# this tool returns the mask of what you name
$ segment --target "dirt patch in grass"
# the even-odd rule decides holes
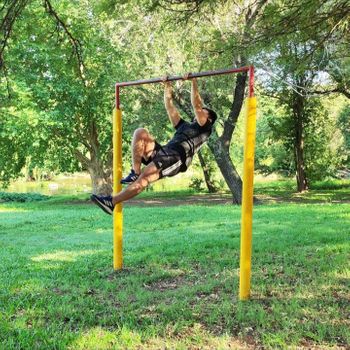
[[[155,197],[151,199],[147,198],[148,199],[141,199],[137,198],[131,199],[123,204],[126,206],[137,206],[146,207],[150,206],[155,207],[160,206],[158,207],[171,206],[178,206],[186,204],[195,205],[206,205],[227,204],[229,205],[233,203],[231,197],[225,194],[223,195],[211,194],[199,195],[187,196],[183,198],[173,198],[175,199],[167,198],[163,198]]]
[[[189,285],[189,281],[185,279],[185,276],[177,276],[172,278],[164,279],[160,280],[149,283],[143,285],[145,289],[153,291],[161,291],[174,290],[179,288],[185,285]]]

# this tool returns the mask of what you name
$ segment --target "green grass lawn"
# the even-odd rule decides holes
[[[124,207],[124,270],[117,272],[112,271],[112,231],[111,218],[94,206],[87,204],[67,204],[55,200],[34,203],[9,203],[0,205],[0,349],[225,349],[286,348],[345,349],[350,342],[349,327],[349,258],[350,204],[307,204],[285,203],[256,206],[254,213],[252,284],[252,299],[246,302],[238,301],[240,208],[228,205],[206,206],[187,205],[171,207]]]
[[[341,180],[321,181],[312,183],[309,190],[302,193],[296,192],[296,184],[294,179],[288,179],[290,180],[267,181],[258,181],[255,185],[255,195],[263,202],[279,202],[283,201],[301,203],[333,203],[350,202],[350,180]]]

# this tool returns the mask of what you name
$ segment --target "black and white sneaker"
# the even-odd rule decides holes
[[[112,196],[98,196],[93,194],[92,196],[91,194],[91,200],[95,203],[104,211],[108,214],[111,215],[113,214],[114,206],[112,200]]]
[[[138,179],[139,175],[135,173],[135,172],[132,168],[131,171],[129,175],[122,179],[121,179],[120,183],[123,184],[130,184],[134,182]]]

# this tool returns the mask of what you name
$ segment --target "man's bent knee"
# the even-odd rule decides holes
[[[134,137],[138,139],[147,139],[151,138],[151,136],[147,129],[143,128],[139,128],[134,131]]]
[[[139,177],[134,183],[133,185],[135,188],[137,192],[137,194],[141,193],[149,184],[150,182],[145,178]]]
[[[156,167],[152,161],[147,167],[146,167],[140,176],[137,181],[140,181],[144,187],[144,188],[148,186],[150,184],[158,180],[160,176],[160,170],[156,168]]]

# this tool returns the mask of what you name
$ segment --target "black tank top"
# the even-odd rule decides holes
[[[183,166],[181,171],[185,171],[189,165],[190,165],[195,154],[208,139],[212,131],[212,124],[209,120],[202,126],[199,125],[197,121],[191,122],[187,122],[182,119],[180,119],[179,123],[175,126],[176,131],[173,137],[167,144],[168,147],[177,150],[181,155]]]

